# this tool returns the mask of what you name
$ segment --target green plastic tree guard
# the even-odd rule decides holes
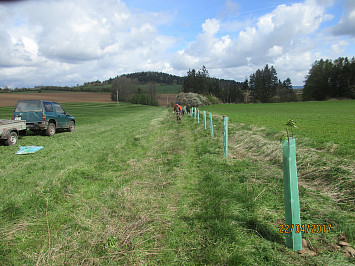
[[[211,137],[213,137],[213,124],[212,117],[212,113],[209,113],[210,121],[210,125]]]
[[[197,120],[199,124],[199,109],[197,109]]]
[[[205,131],[207,127],[206,126],[207,122],[206,124],[206,111],[203,111],[204,127]]]
[[[228,157],[228,117],[224,116],[224,146],[223,144],[224,156],[227,157]]]
[[[294,137],[287,140],[282,140],[283,152],[283,164],[284,186],[285,217],[285,225],[288,225],[288,229],[286,235],[286,246],[295,250],[302,250],[302,236],[300,230],[301,226],[300,215],[300,206],[299,202],[298,181],[297,177],[296,154],[296,146]]]

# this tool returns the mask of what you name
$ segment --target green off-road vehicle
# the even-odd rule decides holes
[[[50,101],[38,100],[20,100],[17,104],[14,113],[12,117],[13,120],[25,120],[27,129],[34,131],[44,131],[47,136],[52,136],[56,133],[56,129],[66,129],[71,132],[75,129],[76,123],[74,117],[67,113],[62,107],[59,103],[54,102]]]

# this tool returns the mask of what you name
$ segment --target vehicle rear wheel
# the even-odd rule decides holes
[[[5,145],[9,146],[14,145],[16,144],[18,140],[18,136],[16,132],[14,131],[13,131],[9,134],[8,139],[5,140]]]
[[[71,132],[75,130],[75,124],[72,120],[69,125],[68,131]]]
[[[45,129],[45,133],[47,136],[51,136],[55,135],[56,129],[55,124],[51,123],[48,123],[48,126],[46,130]]]

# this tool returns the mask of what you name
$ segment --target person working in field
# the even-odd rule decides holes
[[[189,105],[187,105],[186,110],[187,115],[189,115],[190,114],[191,106]]]
[[[174,112],[176,112],[177,116],[177,120],[181,120],[180,114],[181,116],[182,112],[182,108],[177,102],[176,105],[174,107]]]
[[[174,107],[174,112],[177,112],[182,113],[182,108],[177,102],[176,105]]]

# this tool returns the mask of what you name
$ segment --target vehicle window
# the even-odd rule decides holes
[[[17,105],[15,111],[16,112],[41,112],[42,110],[42,106],[40,101],[19,101]]]
[[[57,113],[63,113],[64,115],[65,112],[63,108],[58,104],[54,104],[55,109]]]
[[[44,103],[45,112],[53,112],[53,107],[51,103]]]

